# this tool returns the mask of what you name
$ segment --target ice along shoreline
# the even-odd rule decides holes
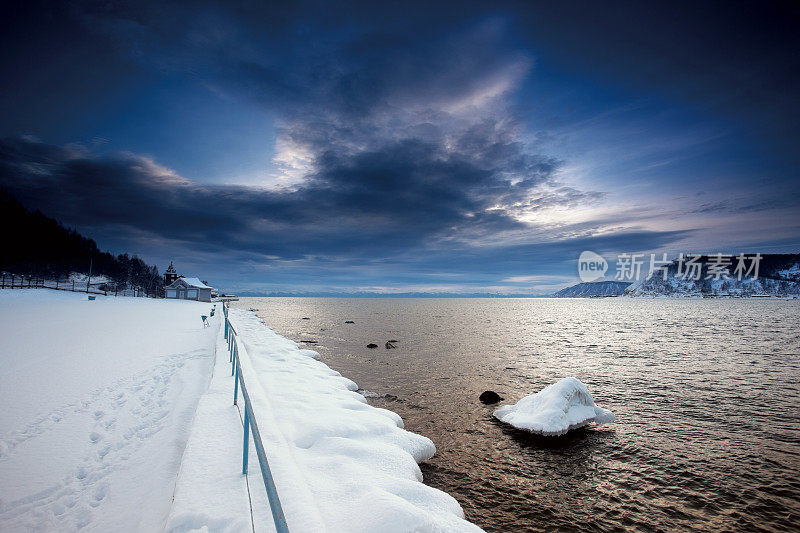
[[[436,448],[430,439],[405,430],[401,418],[395,412],[371,406],[357,390],[357,385],[317,359],[319,354],[273,332],[252,312],[231,308],[229,317],[240,338],[240,358],[263,441],[290,531],[482,531],[477,526],[465,520],[462,508],[452,496],[423,483],[419,463],[431,458]],[[219,505],[214,517],[181,491],[194,483],[179,478],[176,502],[169,529],[212,527],[224,518],[235,518]],[[198,470],[201,454],[189,452],[203,449],[203,439],[214,445],[208,431],[195,431],[190,439],[182,471],[200,479],[197,471],[216,472],[218,476],[227,476],[224,470],[210,465]],[[255,517],[257,505],[268,509],[257,465],[251,461],[249,480],[255,522],[268,521],[268,516]],[[195,424],[210,428],[211,400],[203,397]],[[227,397],[215,383],[220,373],[216,371],[209,393],[219,395],[215,401],[231,405],[233,378],[228,377],[230,390]],[[239,511],[236,523],[245,525]]]

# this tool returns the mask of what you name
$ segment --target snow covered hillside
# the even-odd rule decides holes
[[[589,297],[612,296],[620,296],[630,284],[629,282],[607,281],[600,281],[598,282],[592,282],[580,283],[560,290],[552,295],[555,297],[570,297],[575,298],[579,297],[584,298]]]
[[[451,496],[421,483],[422,475],[417,463],[430,458],[436,449],[428,438],[404,430],[401,418],[393,412],[370,406],[357,391],[357,385],[316,359],[318,354],[272,332],[254,314],[231,308],[230,317],[239,335],[242,367],[247,383],[270,466],[291,532],[350,532],[481,531],[464,519],[460,505]],[[202,399],[195,425],[208,424],[209,431],[192,432],[176,494],[176,503],[167,529],[179,531],[206,527],[210,530],[247,531],[249,518],[240,506],[206,498],[197,489],[198,480],[239,490],[223,463],[223,452],[204,453],[209,449],[216,449],[218,441],[234,437],[211,431],[215,409],[222,413],[232,401],[233,380],[229,363],[215,371],[209,396]],[[251,447],[248,479],[253,505],[255,531],[273,530],[258,464]],[[241,424],[234,438],[241,445]]]
[[[175,481],[198,401],[210,380],[219,320],[216,316],[210,328],[203,328],[200,316],[209,312],[212,304],[161,300],[102,297],[90,302],[85,294],[35,290],[0,290],[0,484],[0,531],[71,531],[79,529],[98,531],[162,531],[171,508]]]
[[[675,261],[668,265],[666,280],[660,271],[648,279],[643,278],[635,282],[625,291],[624,296],[643,297],[676,297],[731,296],[740,297],[763,296],[788,297],[800,297],[800,254],[763,254],[760,262],[758,275],[754,280],[752,276],[743,276],[740,280],[734,273],[735,260],[729,268],[729,276],[716,276],[710,271],[711,259],[707,256],[700,256],[699,267],[696,275],[687,275],[690,268]]]

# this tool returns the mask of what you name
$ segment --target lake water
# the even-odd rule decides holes
[[[296,341],[313,340],[325,363],[379,396],[369,402],[401,414],[407,429],[430,437],[437,445],[437,455],[422,467],[426,483],[450,493],[460,502],[469,520],[489,531],[537,531],[548,529],[607,531],[624,529],[785,530],[800,527],[800,301],[585,299],[454,299],[243,298],[236,306],[256,309],[269,327]],[[491,417],[494,407],[480,404],[478,394],[491,388],[512,403],[566,376],[576,376],[588,386],[598,404],[615,412],[617,423],[599,428],[583,428],[560,438],[533,437],[501,425]],[[384,342],[397,339],[397,349],[385,349]]]

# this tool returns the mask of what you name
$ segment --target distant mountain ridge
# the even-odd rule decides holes
[[[714,265],[716,256],[697,256],[698,270],[696,275],[686,276],[687,266],[674,259],[666,268],[667,272],[666,279],[660,270],[648,279],[644,271],[640,280],[634,282],[608,281],[581,283],[559,290],[552,297],[567,297],[578,298],[615,296],[634,297],[669,297],[676,298],[699,297],[800,297],[800,254],[761,254],[757,278],[751,275],[743,276],[741,280],[735,275],[736,257],[730,257],[729,276],[716,279],[709,267]]]
[[[598,282],[590,282],[580,283],[560,290],[552,295],[553,297],[564,298],[608,297],[613,296],[620,296],[631,284],[630,282],[610,281],[600,281]]]
[[[714,256],[702,256],[698,261],[700,267],[698,276],[690,277],[679,275],[686,272],[686,264],[682,265],[676,260],[668,264],[666,280],[660,271],[648,279],[643,279],[633,284],[625,291],[624,296],[639,297],[748,297],[756,296],[800,297],[800,254],[761,254],[757,278],[744,275],[740,281],[734,274],[736,258],[730,268],[730,276],[717,279],[709,275],[709,266],[714,264]]]

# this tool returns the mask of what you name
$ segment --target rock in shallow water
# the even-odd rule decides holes
[[[494,411],[493,416],[503,422],[526,431],[547,436],[563,435],[569,431],[586,425],[593,422],[599,425],[614,422],[616,418],[612,412],[595,405],[592,395],[581,381],[573,377],[568,377],[548,386],[534,394],[525,397],[515,404],[502,406]]]
[[[391,342],[393,341],[387,341],[385,344],[385,348],[388,349],[393,349],[397,347]],[[395,340],[394,342],[396,342]]]
[[[373,343],[371,343],[366,346],[366,347],[370,349],[378,348],[378,345]]]
[[[504,399],[494,391],[488,390],[482,393],[479,397],[480,401],[485,404],[493,404],[498,402]]]

